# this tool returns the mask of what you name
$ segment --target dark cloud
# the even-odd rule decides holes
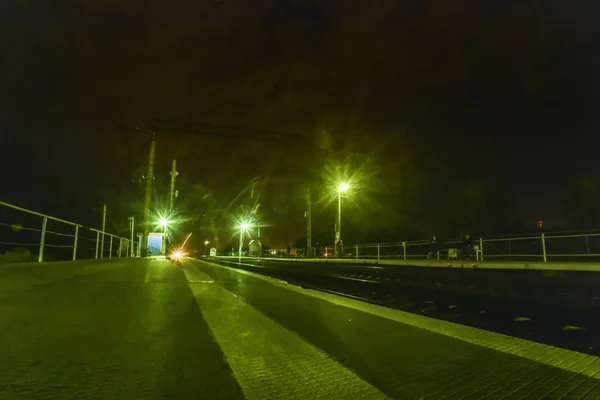
[[[39,189],[64,205],[63,212],[109,197],[115,203],[132,178],[139,174],[147,156],[149,119],[165,117],[263,129],[305,135],[308,147],[291,141],[286,146],[159,133],[158,175],[165,181],[170,159],[177,156],[185,184],[202,183],[227,202],[256,176],[299,175],[314,183],[327,163],[343,161],[345,151],[372,156],[387,182],[398,182],[389,193],[369,197],[393,223],[409,228],[418,222],[435,226],[435,221],[424,222],[430,213],[418,204],[431,204],[432,186],[459,187],[466,179],[488,180],[528,204],[539,203],[540,195],[555,199],[565,178],[592,167],[598,96],[599,38],[596,20],[599,6],[591,2],[548,2],[406,1],[349,2],[345,1],[262,0],[180,1],[163,2],[111,1],[4,1],[1,7],[2,91],[1,146],[10,154],[1,161],[4,169],[19,164],[19,170],[6,179],[13,199],[36,204],[30,195],[15,194],[24,182],[47,181],[27,186],[27,192]],[[140,126],[146,136],[117,131],[116,126]]]

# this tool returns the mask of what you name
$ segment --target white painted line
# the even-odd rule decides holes
[[[283,285],[274,282],[273,284],[292,291],[324,300],[330,303],[364,312],[373,315],[447,336],[469,343],[527,359],[567,371],[581,374],[592,378],[600,372],[600,361],[599,357],[552,346],[481,329],[411,313],[328,293],[287,284]],[[215,264],[211,264],[221,268],[226,268],[239,273],[247,273],[234,268],[225,267]],[[577,362],[571,363],[565,361],[573,358]],[[253,276],[261,276],[252,272]],[[260,279],[267,280],[264,276]]]
[[[303,339],[300,335],[284,328],[217,283],[217,284],[189,284],[203,317],[209,326],[247,399],[252,400],[277,399],[302,399],[327,398],[332,400],[348,398],[374,400],[387,399],[388,397],[322,351]],[[188,280],[194,282],[212,280],[192,263],[185,265],[184,272]]]
[[[238,273],[249,276],[259,279],[268,283],[279,284],[287,284],[286,281],[274,278],[264,275],[244,270],[225,266],[214,263],[208,261],[191,259],[190,260],[200,263],[206,263],[212,266],[221,268],[229,270]],[[245,265],[251,265],[250,263]]]

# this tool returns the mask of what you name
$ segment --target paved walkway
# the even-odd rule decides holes
[[[541,399],[600,399],[600,358],[587,355],[301,288],[274,279],[193,260],[185,260],[183,271],[163,258],[0,267],[0,399],[318,399]]]

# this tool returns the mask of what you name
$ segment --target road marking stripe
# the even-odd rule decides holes
[[[307,399],[318,398],[339,399],[387,399],[384,394],[294,332],[284,328],[241,299],[225,289],[217,282],[213,284],[189,284],[201,312],[226,357],[229,364],[247,399],[252,400],[277,399]],[[189,262],[184,269],[186,277],[189,281],[194,282],[212,279]]]

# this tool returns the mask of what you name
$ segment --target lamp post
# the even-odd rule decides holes
[[[243,235],[245,231],[249,229],[251,225],[247,222],[244,222],[239,225],[240,231],[239,252],[239,257],[241,260],[242,255],[243,245]]]
[[[204,241],[205,247],[205,255],[207,255],[207,246],[210,242],[207,240]]]
[[[135,218],[136,217],[132,216],[130,218],[129,216],[131,235],[131,246],[129,255],[132,259],[134,256],[134,240],[135,222]]]
[[[342,193],[348,192],[349,187],[349,183],[343,182],[338,185],[338,210],[336,230],[335,243],[334,242],[335,248],[335,252],[340,259],[343,255],[340,253],[341,249],[338,245],[341,239],[341,213],[342,203],[341,201],[342,197]]]

